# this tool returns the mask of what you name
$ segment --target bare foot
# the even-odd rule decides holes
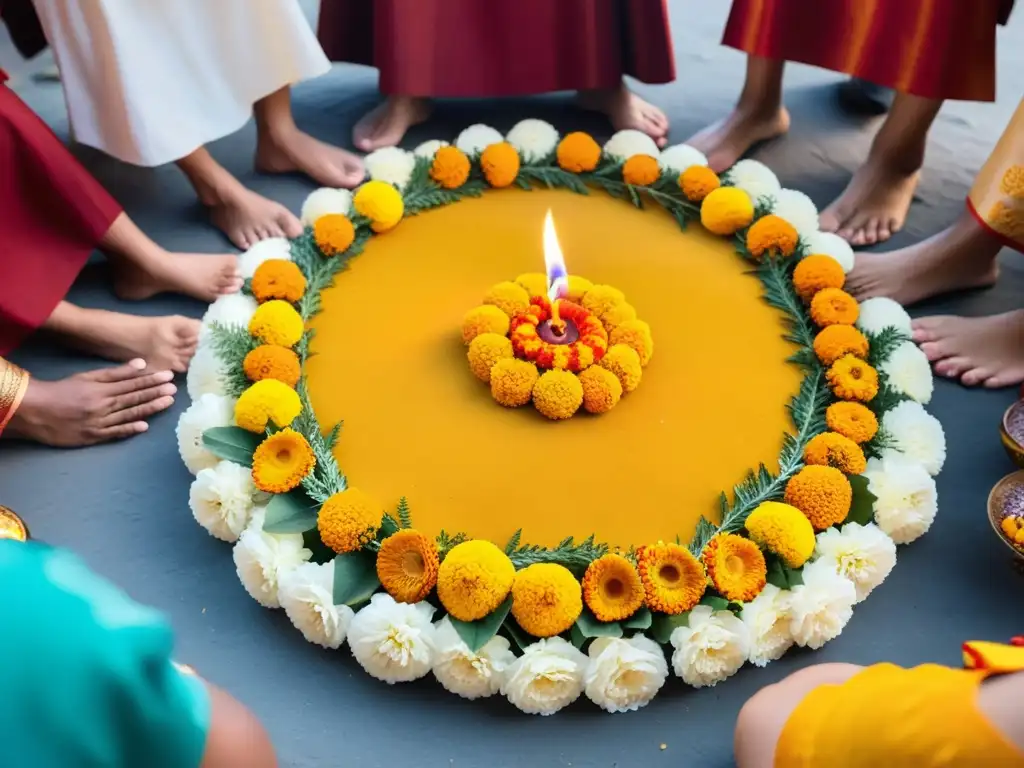
[[[275,134],[266,131],[260,132],[255,159],[256,170],[266,173],[283,173],[302,172],[321,185],[333,188],[353,188],[361,182],[365,175],[365,169],[361,160],[351,153],[320,141],[296,128],[290,127],[286,132]]]
[[[431,109],[428,101],[422,98],[406,96],[390,96],[360,119],[353,128],[353,143],[358,149],[367,152],[384,147],[396,146],[402,139],[409,128],[425,121],[429,117]]]
[[[173,253],[163,251],[142,264],[121,260],[112,260],[114,290],[119,297],[126,300],[143,300],[164,292],[178,293],[211,303],[220,295],[235,293],[241,289],[243,280],[238,270],[238,257],[232,254],[207,254]]]
[[[294,238],[302,234],[303,228],[298,218],[282,205],[266,198],[239,185],[206,204],[210,207],[212,222],[224,232],[235,245],[244,250],[265,239],[276,237]]]
[[[660,109],[631,92],[623,82],[618,88],[581,92],[578,97],[579,105],[585,109],[605,114],[616,131],[632,129],[641,131],[653,138],[659,147],[665,147],[670,127],[667,115]]]
[[[1024,309],[989,317],[971,318],[943,316],[925,318],[914,321],[913,336],[934,366],[936,374],[947,378],[958,379],[966,386],[982,386],[993,389],[1014,386],[1024,381]]]
[[[919,179],[919,170],[906,171],[894,164],[870,157],[856,172],[844,192],[820,215],[820,226],[823,231],[835,232],[853,245],[858,246],[871,245],[885,241],[902,228]]]
[[[176,389],[171,371],[146,372],[147,364],[143,359],[135,359],[124,365],[78,374],[53,383],[31,378],[20,406],[12,418],[5,434],[57,447],[76,447],[130,437],[148,430],[146,419],[171,406]]]
[[[720,174],[735,164],[756,144],[784,135],[790,128],[790,116],[785,107],[780,106],[766,111],[737,108],[727,118],[712,125],[690,138],[686,143],[707,154],[710,168]]]

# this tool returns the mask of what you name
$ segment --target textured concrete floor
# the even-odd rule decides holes
[[[742,702],[756,689],[810,663],[832,660],[958,663],[958,643],[969,637],[999,640],[1022,631],[1016,611],[1020,587],[1003,546],[995,539],[985,518],[985,497],[996,480],[1012,469],[998,445],[997,424],[1014,392],[974,392],[941,382],[931,407],[948,430],[949,461],[939,481],[940,515],[929,535],[901,552],[896,572],[858,611],[843,636],[816,654],[795,652],[764,670],[747,669],[717,688],[695,692],[674,681],[642,712],[610,717],[584,701],[552,718],[528,718],[503,701],[469,704],[428,681],[391,689],[361,672],[346,652],[328,653],[306,643],[281,614],[261,609],[238,585],[227,546],[208,537],[192,520],[187,507],[188,474],[178,461],[173,431],[187,398],[153,422],[149,434],[132,442],[69,452],[7,443],[0,450],[0,501],[25,514],[36,536],[71,548],[138,599],[167,611],[179,633],[180,657],[248,704],[266,722],[285,766],[410,766],[424,767],[731,765],[731,728]],[[1001,35],[999,101],[993,105],[949,104],[934,128],[923,179],[906,228],[893,245],[908,244],[940,230],[958,214],[968,186],[1022,95],[1009,74],[1020,70],[1024,54],[1008,44],[1024,32],[1023,13]],[[821,207],[840,191],[865,152],[877,122],[852,120],[834,106],[835,75],[794,65],[787,74],[786,99],[795,120],[791,134],[754,154],[776,170],[785,185],[805,190]],[[717,47],[728,3],[676,3],[673,14],[680,80],[669,86],[640,90],[668,110],[676,142],[725,113],[739,91],[743,70],[742,55]],[[185,182],[172,167],[153,172],[124,167],[86,150],[76,151],[146,231],[168,248],[213,252],[226,246],[191,199]],[[373,71],[341,68],[296,90],[298,122],[324,139],[347,144],[353,120],[376,99]],[[606,132],[559,97],[501,103],[444,103],[434,120],[409,137],[410,146],[428,137],[453,137],[462,126],[483,120],[504,129],[523,116],[540,116],[567,130],[584,127]],[[297,210],[312,184],[300,178],[266,178],[251,173],[252,126],[212,147],[217,157],[247,183]],[[998,288],[916,309],[917,315],[937,310],[981,314],[1018,307],[1024,292],[1024,263],[1008,252]],[[34,85],[29,74],[47,61],[18,66],[8,46],[0,42],[0,63],[15,72],[16,87],[62,136],[68,132],[58,85]],[[31,343],[14,358],[42,378],[61,376],[96,364],[60,349]],[[93,307],[123,308],[104,291],[101,271],[87,273],[73,291],[71,299]],[[166,298],[131,311],[201,315],[201,304]]]

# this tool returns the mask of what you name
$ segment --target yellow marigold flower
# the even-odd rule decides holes
[[[536,637],[552,637],[570,629],[582,611],[582,596],[580,584],[569,570],[561,565],[550,563],[535,563],[517,572],[512,589],[513,602],[511,612],[517,623],[527,632]]]
[[[879,386],[878,374],[876,370],[865,362],[851,355],[847,355],[835,362],[826,373],[826,377],[836,397],[843,400],[852,400],[866,403],[874,399],[878,392]]]
[[[632,392],[638,387],[642,376],[642,368],[640,358],[635,349],[624,344],[618,344],[610,347],[600,362],[600,366],[615,374],[619,380],[624,393]]]
[[[800,261],[795,267],[792,279],[795,291],[803,301],[809,303],[817,293],[826,289],[842,289],[845,284],[845,275],[842,267],[834,258],[824,255],[810,255]]]
[[[852,355],[862,359],[867,357],[869,350],[869,343],[867,338],[855,327],[851,325],[830,325],[823,328],[816,337],[813,343],[814,353],[825,366],[829,366],[839,359],[847,355]]]
[[[876,416],[868,407],[856,402],[838,402],[829,406],[826,410],[826,426],[832,431],[840,434],[859,444],[864,444],[870,442],[878,432],[879,424]]]
[[[300,398],[293,388],[275,379],[264,379],[254,383],[242,393],[235,405],[234,413],[236,425],[251,432],[263,434],[269,422],[280,428],[288,427],[302,410]]]
[[[383,518],[383,512],[379,503],[369,495],[355,488],[350,488],[330,496],[319,511],[317,525],[321,540],[328,547],[338,553],[346,553],[356,551],[375,539]]]
[[[297,487],[315,466],[315,456],[309,444],[303,435],[288,427],[262,440],[253,455],[252,474],[255,486],[265,492],[278,494],[285,493]]]
[[[721,187],[721,182],[716,173],[706,166],[694,165],[687,169],[680,175],[678,183],[684,195],[690,202],[701,202],[712,192]]]
[[[653,610],[669,614],[680,614],[690,610],[700,601],[706,589],[706,572],[704,566],[682,545],[660,543],[656,545],[641,547],[638,553],[638,568],[645,591],[647,605]]]
[[[513,358],[513,352],[512,343],[507,337],[492,333],[478,335],[470,344],[467,355],[470,368],[476,377],[486,383],[490,383],[491,377],[491,369],[498,360]]]
[[[566,370],[552,369],[541,375],[534,386],[532,396],[535,407],[542,414],[551,420],[569,419],[579,408],[583,401],[583,387],[576,375]]]
[[[1021,530],[1019,526],[1019,519],[1008,515],[1001,520],[1000,527],[1005,536],[1012,541],[1016,539],[1018,532]]]
[[[425,599],[437,582],[439,566],[439,555],[437,546],[433,539],[414,529],[403,529],[386,538],[381,544],[376,561],[377,576],[384,588],[397,602],[415,603]]]
[[[584,295],[594,288],[594,284],[588,279],[571,274],[568,278],[568,286],[565,298],[575,303],[581,303]]]
[[[500,142],[489,146],[484,149],[480,157],[480,165],[485,178],[490,186],[496,188],[504,188],[513,184],[518,174],[520,167],[520,158],[515,148],[509,142]]]
[[[623,180],[628,184],[636,186],[649,186],[657,182],[660,176],[660,167],[657,159],[648,155],[638,154],[627,159],[622,168]]]
[[[464,317],[462,325],[462,336],[464,343],[468,345],[478,336],[485,333],[493,333],[504,336],[508,334],[510,323],[509,316],[498,307],[490,304],[485,304],[470,310]]]
[[[1017,200],[1024,200],[1024,166],[1017,164],[1011,165],[1005,172],[1000,183],[1000,192]]]
[[[301,375],[301,368],[299,359],[296,353],[289,348],[275,345],[262,345],[248,352],[243,361],[243,370],[247,378],[253,382],[265,379],[275,379],[292,388],[296,386]]]
[[[277,299],[292,303],[297,302],[303,296],[306,286],[306,279],[297,265],[290,261],[283,259],[270,259],[259,265],[253,275],[251,283],[251,290],[257,301],[262,303],[273,299]]]
[[[866,469],[866,458],[863,451],[858,444],[843,435],[832,432],[826,432],[816,436],[809,441],[804,452],[804,460],[806,464],[835,467],[847,475],[861,475]]]
[[[591,366],[580,373],[578,377],[583,389],[583,406],[589,413],[600,414],[611,410],[619,401],[623,392],[622,386],[617,376],[607,369],[599,366]]]
[[[780,558],[785,565],[791,568],[800,568],[810,557],[814,551],[816,543],[814,530],[808,518],[797,508],[788,504],[770,501],[763,503],[750,513],[745,522],[746,529],[752,540]]]
[[[286,301],[276,300],[270,300],[260,305],[250,320],[248,328],[250,334],[265,344],[272,344],[287,347],[293,347],[301,338],[304,331],[304,324],[302,318],[293,306]]]
[[[754,219],[754,205],[749,195],[742,190],[734,187],[721,187],[711,191],[703,201],[701,207],[701,222],[706,229],[714,234],[725,236],[731,235],[749,225]]]
[[[497,361],[490,370],[490,381],[492,398],[501,405],[507,407],[518,407],[524,405],[530,401],[534,387],[539,377],[536,366],[523,360],[512,358],[506,358]]]
[[[344,253],[354,242],[356,233],[354,225],[345,214],[338,213],[324,214],[315,221],[313,229],[314,240],[324,256],[331,257]]]
[[[765,587],[767,568],[764,556],[755,542],[735,534],[726,533],[716,535],[708,542],[702,554],[702,560],[710,581],[717,591],[730,600],[741,602],[747,602],[754,599]]]
[[[649,363],[653,353],[653,340],[650,327],[645,321],[637,320],[630,320],[619,324],[611,331],[608,342],[612,345],[623,344],[632,348],[637,352],[642,367]]]
[[[746,243],[747,249],[754,258],[760,258],[767,254],[774,257],[789,257],[795,252],[798,242],[799,236],[796,230],[791,224],[780,217],[770,213],[757,221],[748,229]]]
[[[632,305],[623,302],[612,307],[599,317],[606,331],[610,333],[618,326],[623,323],[636,320],[637,316],[636,310]]]
[[[541,296],[547,297],[548,291],[548,277],[543,273],[526,273],[518,276],[514,282],[525,290],[530,297]]]
[[[404,213],[404,203],[401,195],[395,187],[383,181],[372,180],[363,184],[355,193],[353,199],[353,208],[361,215],[369,219],[374,232],[380,233],[390,230],[400,222]]]
[[[456,147],[452,146],[443,146],[437,150],[431,165],[430,178],[443,188],[450,189],[455,189],[462,186],[469,178],[471,167],[470,161],[466,154]]]
[[[826,466],[810,465],[803,468],[788,481],[785,492],[785,502],[800,510],[808,519],[816,531],[821,531],[844,521],[849,513],[852,501],[852,488],[849,481],[839,469]]]
[[[437,583],[438,598],[449,614],[462,621],[474,621],[489,615],[504,601],[511,590],[516,576],[515,568],[506,554],[491,542],[483,540],[471,540],[457,545],[449,551],[439,568]]]
[[[854,325],[859,317],[859,304],[853,296],[838,288],[825,288],[814,295],[810,304],[810,314],[813,321],[820,327],[835,325]]]
[[[516,283],[507,281],[496,284],[491,287],[484,296],[483,305],[495,305],[511,318],[526,311],[530,305],[530,296],[524,288]]]
[[[556,155],[559,167],[564,170],[576,173],[589,172],[595,170],[601,158],[601,146],[589,135],[582,132],[573,132],[562,138],[557,147]]]
[[[602,556],[589,565],[582,580],[582,590],[584,601],[598,620],[608,622],[623,620],[631,616],[643,605],[645,597],[644,587],[639,574],[633,564],[621,555],[611,553]]]
[[[625,296],[619,289],[606,285],[596,285],[584,294],[582,301],[584,308],[594,315],[600,317],[616,306],[625,302]]]

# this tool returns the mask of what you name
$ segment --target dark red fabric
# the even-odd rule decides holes
[[[28,333],[41,326],[67,292],[90,255],[123,209],[71,155],[64,145],[13,91],[0,84],[0,357],[15,348]],[[0,69],[0,83],[5,79]]]
[[[674,80],[675,72],[666,0],[323,0],[319,20],[319,40],[331,60],[375,66],[380,71],[380,91],[389,94],[440,97],[497,97],[570,90],[616,87],[625,73],[647,83],[666,83]]]
[[[0,0],[0,18],[7,27],[12,40],[18,51],[26,58],[31,58],[49,46],[39,19],[31,0]]]

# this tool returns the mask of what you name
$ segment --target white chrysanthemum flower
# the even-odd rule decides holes
[[[807,255],[824,255],[833,258],[847,274],[852,271],[855,265],[855,254],[851,245],[845,240],[834,233],[828,232],[814,231],[807,233],[801,233],[802,238],[807,246]]]
[[[647,155],[655,158],[659,158],[660,152],[653,138],[639,130],[627,129],[616,132],[606,143],[603,148],[604,154],[622,163],[635,155]]]
[[[239,256],[239,270],[242,277],[247,279],[253,277],[256,269],[264,262],[273,259],[292,260],[290,240],[283,237],[274,237],[259,241]]]
[[[262,531],[266,508],[256,506],[249,524],[240,536],[233,549],[233,558],[239,578],[244,588],[258,603],[268,608],[280,608],[278,593],[280,577],[311,559],[312,552],[304,547],[302,534],[272,534]]]
[[[928,531],[934,520],[937,512],[937,492],[935,481],[921,464],[899,453],[887,450],[881,459],[869,458],[864,476],[868,479],[868,490],[877,498],[874,504],[875,522],[896,544],[909,544]]]
[[[818,211],[812,200],[802,192],[790,189],[783,189],[775,194],[775,202],[772,212],[792,225],[801,237],[806,238],[819,231],[819,220]]]
[[[179,419],[176,430],[179,452],[186,467],[194,475],[205,469],[213,469],[221,460],[208,450],[203,443],[203,434],[206,430],[216,427],[232,426],[234,422],[234,399],[227,396],[212,394],[203,395],[197,399],[184,411]]]
[[[195,519],[213,536],[224,541],[235,542],[246,527],[253,511],[256,489],[253,483],[250,469],[227,461],[220,461],[212,468],[202,469],[197,475],[190,488],[189,504]]]
[[[861,602],[878,586],[884,581],[896,565],[896,544],[874,523],[863,525],[856,523],[848,523],[840,529],[829,528],[816,536],[815,562],[825,562],[840,575],[850,580],[856,589],[856,601]]]
[[[908,336],[912,334],[912,318],[898,302],[886,297],[875,297],[860,303],[859,317],[856,324],[858,328],[867,333],[878,334],[887,328],[894,328]]]
[[[744,605],[740,617],[748,629],[750,644],[748,659],[754,665],[762,667],[784,655],[794,643],[790,623],[789,592],[781,590],[772,584],[767,584],[755,599]]]
[[[750,638],[747,626],[730,611],[714,611],[710,606],[698,605],[689,614],[688,626],[675,628],[670,637],[670,641],[675,650],[672,655],[672,662],[675,673],[688,684],[695,687],[713,686],[732,675],[742,667],[748,657],[750,649]]]
[[[199,339],[200,345],[209,343],[212,325],[216,323],[222,326],[246,328],[258,306],[256,300],[251,296],[241,293],[235,293],[221,296],[209,306],[202,318]]]
[[[905,341],[894,350],[886,361],[881,364],[880,369],[888,378],[888,383],[897,392],[906,395],[918,403],[927,404],[932,398],[934,387],[934,379],[928,359],[924,352],[912,341]]]
[[[488,697],[498,693],[508,668],[515,660],[508,641],[503,637],[495,636],[476,652],[472,652],[462,639],[447,616],[435,624],[433,664],[433,674],[446,690],[468,699]]]
[[[435,629],[431,621],[435,609],[428,603],[420,602],[415,604],[399,603],[386,593],[377,593],[356,615],[349,628],[348,641],[354,657],[368,674],[389,684],[412,681],[430,673],[433,658]]]
[[[663,172],[670,172],[678,176],[692,166],[708,166],[708,161],[706,155],[692,146],[685,144],[677,144],[663,150],[658,158],[660,167]]]
[[[524,652],[507,670],[501,691],[515,707],[528,714],[551,715],[575,701],[584,689],[584,675],[588,660],[586,656],[567,641],[558,636],[540,640],[527,647]]]
[[[300,564],[290,570],[281,570],[278,575],[278,600],[292,624],[300,631],[308,642],[330,649],[337,649],[344,641],[354,617],[354,611],[347,605],[335,605],[333,599],[334,561],[323,564],[308,562]]]
[[[516,124],[507,134],[506,139],[517,151],[524,162],[533,162],[544,158],[554,153],[559,141],[559,133],[550,123],[537,119],[525,119]]]
[[[650,639],[639,634],[629,639],[603,637],[595,639],[590,646],[588,654],[590,659],[584,678],[585,692],[588,698],[600,707],[611,713],[634,711],[648,704],[662,687],[668,675],[668,667],[662,647]]]
[[[411,177],[415,168],[416,160],[415,155],[403,149],[396,147],[383,147],[372,152],[363,159],[369,176],[372,180],[381,181],[394,185],[400,190],[404,189]]]
[[[927,412],[923,406],[913,401],[905,401],[898,404],[884,414],[881,421],[881,426],[891,441],[893,449],[919,463],[933,476],[938,475],[942,470],[946,457],[946,440],[941,422],[935,417]]]
[[[456,147],[469,156],[479,155],[487,147],[504,141],[502,134],[492,127],[482,124],[475,124],[463,130],[457,138],[455,143]]]
[[[758,161],[750,159],[744,159],[739,161],[727,171],[728,180],[731,185],[745,191],[756,202],[763,197],[776,197],[781,190],[781,185],[776,175],[765,165]]]
[[[302,205],[300,218],[304,227],[312,227],[320,217],[330,214],[349,214],[352,206],[352,191],[345,189],[339,189],[323,187],[309,194]]]
[[[226,368],[214,350],[212,344],[200,344],[189,364],[186,376],[186,389],[190,398],[194,401],[206,394],[226,395],[224,377]]]
[[[852,616],[857,594],[853,582],[837,573],[829,562],[825,560],[807,565],[802,572],[803,584],[795,587],[790,592],[790,629],[795,642],[800,646],[818,649],[841,633]]]
[[[437,151],[444,146],[449,146],[449,142],[440,140],[428,140],[415,148],[413,152],[415,156],[432,160]]]

